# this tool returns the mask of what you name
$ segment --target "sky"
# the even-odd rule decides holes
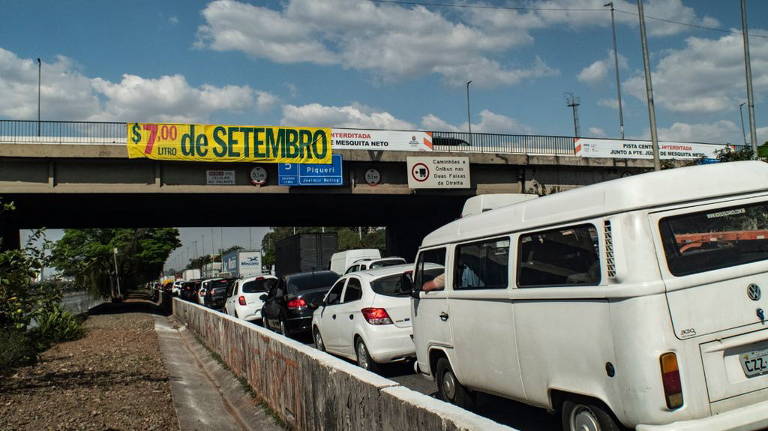
[[[43,120],[181,122],[431,130],[467,130],[467,83],[470,79],[470,111],[472,131],[573,136],[572,112],[566,105],[566,94],[578,96],[581,136],[618,137],[618,107],[612,54],[610,13],[603,0],[434,1],[302,0],[263,1],[233,0],[194,1],[186,0],[95,2],[91,0],[45,1],[0,0],[4,24],[0,28],[0,119],[37,119],[37,58],[41,59],[41,115]],[[747,100],[738,0],[646,0],[645,8],[659,135],[662,140],[743,144],[739,105]],[[614,0],[626,137],[650,137],[636,1]],[[748,9],[758,143],[768,139],[768,120],[762,108],[768,89],[768,1],[748,0]]]

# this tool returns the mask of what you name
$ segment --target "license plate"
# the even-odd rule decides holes
[[[765,374],[768,374],[768,349],[763,349],[742,354],[741,357],[741,364],[746,376],[749,377],[753,377]]]

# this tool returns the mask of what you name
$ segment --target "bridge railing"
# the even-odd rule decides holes
[[[65,144],[111,144],[124,145],[126,141],[126,122],[84,122],[62,121],[7,120],[0,120],[0,143],[28,143]]]
[[[433,132],[433,150],[444,152],[505,153],[559,155],[575,155],[574,137],[553,136],[519,135],[484,133],[446,132]]]

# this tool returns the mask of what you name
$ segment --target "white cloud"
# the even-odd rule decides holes
[[[168,75],[153,79],[127,74],[117,83],[99,77],[90,78],[81,73],[73,61],[60,55],[54,63],[42,63],[41,119],[58,120],[122,121],[177,121],[190,122],[207,120],[213,112],[255,110],[262,112],[270,109],[279,101],[274,95],[245,86],[228,85],[220,87],[207,84],[196,87],[191,86],[182,75]],[[0,116],[16,119],[34,119],[37,114],[37,63],[31,59],[22,59],[11,52],[0,48]]]
[[[557,73],[540,58],[527,61],[501,62],[510,58],[506,53],[512,48],[532,41],[527,29],[541,25],[535,17],[516,15],[520,21],[517,26],[502,26],[490,17],[473,11],[461,16],[448,16],[421,6],[403,6],[356,0],[290,0],[279,10],[245,4],[234,0],[214,0],[203,10],[206,23],[199,27],[196,46],[222,51],[234,50],[280,63],[294,63],[337,64],[344,68],[369,71],[379,80],[387,81],[435,73],[443,77],[449,84],[460,85],[471,79],[479,86],[512,85],[522,80],[552,75]]]
[[[619,106],[617,99],[605,98],[603,98],[598,100],[597,105],[603,107],[612,108],[610,109],[618,110],[618,106]],[[625,106],[625,104],[623,100],[622,99],[622,106],[626,107]]]
[[[606,135],[604,130],[602,128],[594,127],[590,127],[588,130],[590,136],[595,137],[603,137]]]
[[[472,122],[472,132],[522,134],[529,134],[533,133],[533,129],[529,126],[522,123],[515,119],[486,109],[479,113],[479,123]],[[432,114],[423,117],[421,124],[423,130],[444,131],[468,131],[467,122],[457,125],[453,125]]]
[[[614,67],[613,50],[611,50],[606,58],[595,61],[591,65],[586,67],[578,74],[577,78],[579,81],[593,85],[599,84],[604,82],[610,72],[613,72]],[[623,69],[627,68],[627,58],[619,54],[618,58],[619,68]]]
[[[171,16],[168,21],[169,21],[170,24],[175,25],[179,23],[179,18],[176,16]]]
[[[414,125],[406,121],[398,119],[388,112],[378,112],[371,108],[360,104],[355,104],[344,106],[325,106],[317,103],[313,103],[301,106],[289,105],[283,105],[283,116],[281,120],[282,125],[314,127],[334,127],[388,129],[398,129],[411,130],[416,129]]]
[[[653,71],[652,78],[655,102],[662,107],[676,112],[697,113],[731,112],[745,99],[745,83],[742,39],[740,33],[735,32],[716,39],[688,37],[685,48],[665,51]],[[754,90],[757,95],[768,90],[768,39],[752,38],[750,44]],[[645,101],[645,82],[642,74],[638,73],[623,84],[627,92],[641,101]]]
[[[740,127],[735,122],[727,120],[722,120],[711,123],[692,124],[681,122],[675,122],[670,127],[658,129],[659,139],[665,141],[700,142],[711,143],[724,143],[739,144],[743,143]]]

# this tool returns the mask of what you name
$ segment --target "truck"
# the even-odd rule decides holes
[[[336,251],[338,242],[336,232],[328,233],[301,233],[282,239],[276,243],[276,275],[279,277],[296,273],[324,270],[328,268],[331,257]]]
[[[184,281],[188,281],[198,279],[202,278],[201,277],[201,273],[200,269],[188,269],[183,271],[182,278]]]
[[[227,253],[223,257],[223,266],[222,271],[227,273],[236,278],[243,278],[262,274],[262,252],[259,250],[238,250]]]

